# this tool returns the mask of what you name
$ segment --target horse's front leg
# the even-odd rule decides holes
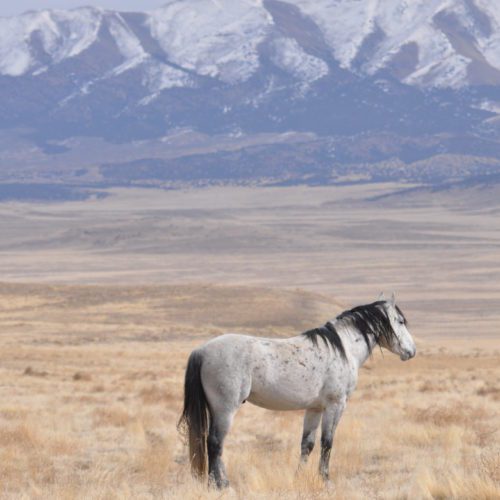
[[[301,443],[301,455],[300,460],[301,464],[305,464],[314,447],[316,432],[320,422],[322,413],[321,410],[309,409],[305,413],[304,418],[303,429],[303,433]]]
[[[322,421],[321,450],[321,455],[319,469],[320,474],[325,482],[329,480],[329,464],[335,431],[346,405],[345,398],[344,400],[332,402],[329,406],[327,406],[323,412]]]

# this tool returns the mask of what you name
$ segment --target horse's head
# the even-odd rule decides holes
[[[416,347],[413,339],[407,328],[407,322],[402,312],[396,304],[395,301],[395,296],[393,292],[391,299],[382,301],[392,328],[392,335],[381,337],[379,341],[380,345],[386,348],[390,351],[400,356],[401,360],[405,361],[414,357],[416,353]]]

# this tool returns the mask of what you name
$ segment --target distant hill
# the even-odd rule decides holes
[[[495,0],[390,0],[382,2],[341,0],[171,0],[158,10],[140,13],[117,12],[88,7],[71,10],[32,11],[16,17],[0,18],[0,182],[63,183],[81,186],[133,185],[175,186],[184,183],[254,182],[265,183],[311,182],[316,183],[373,181],[384,179],[437,183],[449,175],[464,179],[470,174],[497,172],[500,147],[500,11]],[[442,170],[425,168],[425,161],[434,165],[441,160]]]

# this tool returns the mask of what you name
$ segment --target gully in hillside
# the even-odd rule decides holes
[[[316,431],[321,422],[321,455],[319,469],[322,479],[328,480],[330,455],[335,431],[349,397],[355,389],[359,369],[370,355],[374,347],[378,345],[400,356],[403,361],[415,357],[416,347],[407,327],[407,322],[393,295],[390,300],[381,300],[346,311],[321,327],[288,339],[272,339],[233,334],[227,334],[213,339],[191,353],[186,371],[184,409],[179,424],[187,432],[191,467],[194,475],[202,479],[207,474],[207,456],[209,481],[219,488],[227,486],[228,482],[222,458],[223,444],[237,409],[246,401],[271,410],[292,410],[305,409],[305,413],[301,448],[301,462],[306,462],[314,446]]]

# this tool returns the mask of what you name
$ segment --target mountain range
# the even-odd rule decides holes
[[[162,8],[149,12],[117,12],[89,7],[67,10],[30,11],[16,17],[0,18],[0,183],[63,183],[92,186],[121,185],[149,185],[170,186],[182,183],[245,182],[277,183],[306,182],[322,183],[401,180],[419,184],[499,176],[500,166],[500,10],[495,0],[169,0]]]

